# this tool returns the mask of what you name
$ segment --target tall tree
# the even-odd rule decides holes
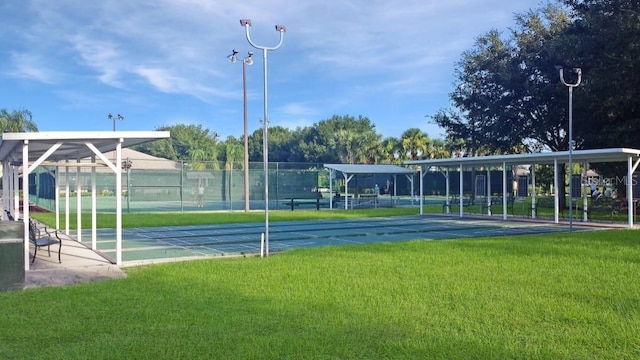
[[[197,125],[175,124],[177,125],[158,127],[157,131],[170,131],[170,138],[157,141],[141,145],[135,148],[139,151],[147,153],[151,155],[174,160],[192,160],[195,154],[199,161],[218,162],[216,144],[219,140],[216,132],[211,133],[208,129],[204,129],[201,125]]]
[[[32,113],[28,110],[24,109],[18,110],[14,110],[10,112],[4,108],[0,112],[0,132],[37,132],[38,130],[36,123],[32,120]]]
[[[575,65],[582,67],[584,75],[584,85],[577,89],[575,95],[575,130],[579,137],[584,140],[585,147],[592,148],[617,147],[637,147],[640,141],[640,2],[636,0],[565,0],[573,10],[574,22],[568,32],[575,44],[574,53]]]
[[[339,116],[335,115],[330,118],[314,124],[308,131],[304,131],[304,137],[298,138],[298,146],[310,156],[316,156],[315,160],[309,157],[305,161],[327,163],[350,163],[363,162],[370,163],[378,161],[379,156],[377,153],[380,148],[380,137],[375,131],[375,126],[367,117]]]
[[[430,146],[430,140],[427,134],[416,128],[412,128],[403,132],[401,136],[402,157],[408,160],[417,160],[425,158]]]
[[[232,136],[229,136],[222,145],[224,148],[225,170],[240,169],[244,169],[244,147],[242,142],[238,139]]]
[[[515,16],[517,25],[505,38],[496,29],[477,39],[474,48],[464,53],[456,71],[457,84],[450,96],[456,110],[442,110],[432,117],[436,123],[449,131],[448,140],[452,143],[457,142],[463,146],[462,153],[472,156],[484,153],[508,153],[514,150],[525,151],[546,149],[556,151],[568,149],[566,88],[560,84],[559,75],[554,65],[572,65],[573,60],[570,49],[574,46],[571,38],[565,35],[571,21],[565,8],[551,4],[540,9]],[[564,187],[558,189],[563,200]],[[564,169],[561,165],[559,173],[564,175]]]
[[[566,90],[559,85],[559,76],[553,65],[566,63],[567,40],[561,36],[570,21],[567,12],[559,6],[549,5],[544,8],[516,16],[517,26],[507,37],[503,37],[496,29],[478,38],[473,49],[464,52],[456,70],[456,86],[450,96],[456,110],[442,110],[432,117],[434,121],[449,132],[448,140],[463,140],[466,155],[475,155],[480,151],[484,153],[508,152],[515,147],[520,148],[524,144],[530,149],[565,150],[568,145],[566,137],[566,102],[558,99],[566,99]]]
[[[290,130],[281,126],[274,126],[269,128],[268,133],[268,148],[269,162],[289,162],[292,155],[291,146],[293,137]]]
[[[401,159],[400,154],[402,150],[400,141],[394,137],[388,137],[383,140],[381,145],[382,147],[382,163],[389,164],[397,164],[401,163]]]

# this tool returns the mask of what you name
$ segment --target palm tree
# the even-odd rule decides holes
[[[446,144],[443,140],[439,139],[432,139],[429,148],[429,156],[431,159],[442,158],[448,158],[452,155],[451,154],[447,148]]]
[[[244,160],[244,149],[242,145],[235,143],[231,142],[227,142],[226,147],[226,157],[225,170],[232,170],[235,163],[241,167],[244,167],[244,163],[240,160]]]
[[[205,169],[206,167],[205,161],[207,157],[206,152],[202,149],[194,148],[196,149],[190,149],[189,152],[191,162],[190,166],[192,170],[201,171]]]
[[[403,157],[408,157],[409,160],[418,160],[426,155],[428,152],[430,140],[427,134],[423,132],[417,128],[412,128],[407,130],[401,135],[401,139],[403,152]]]
[[[32,119],[32,115],[30,111],[25,109],[18,110],[14,110],[11,112],[3,108],[0,112],[0,130],[3,132],[37,132],[38,130],[37,126]]]
[[[401,151],[400,144],[397,138],[392,137],[388,137],[383,140],[381,145],[382,149],[382,155],[383,159],[382,163],[387,164],[394,164],[399,163],[399,155]]]

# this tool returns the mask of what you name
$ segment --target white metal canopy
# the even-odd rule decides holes
[[[413,176],[416,172],[415,170],[395,165],[385,165],[349,164],[324,164],[324,167],[330,169],[330,193],[333,193],[332,184],[331,179],[335,179],[335,172],[337,171],[343,174],[345,181],[344,208],[348,210],[348,184],[355,174],[388,174],[394,176],[394,187],[396,186],[396,174],[405,174],[411,183],[413,194]],[[334,207],[332,199],[330,203],[330,208]],[[396,194],[396,189],[394,188],[394,194]]]
[[[464,166],[500,166],[504,164],[510,165],[517,164],[553,164],[555,160],[560,163],[568,163],[569,151],[562,151],[560,152],[549,152],[485,156],[438,159],[430,159],[410,161],[405,161],[404,164],[409,165],[425,165],[443,167],[455,167],[461,164]],[[587,162],[591,163],[606,162],[626,162],[629,157],[636,159],[640,158],[640,150],[636,149],[622,148],[609,148],[604,149],[576,150],[572,152],[572,160],[578,162]]]
[[[565,164],[569,162],[570,151],[561,152],[550,152],[519,154],[451,158],[441,159],[430,159],[410,161],[405,161],[404,165],[414,165],[420,167],[420,176],[422,180],[424,172],[433,169],[447,169],[456,168],[460,170],[460,194],[462,194],[462,168],[478,166],[487,167],[494,166],[503,168],[503,205],[506,209],[506,165],[536,165],[553,164],[555,169],[560,164]],[[627,148],[609,148],[603,149],[574,150],[571,154],[572,160],[579,163],[591,163],[622,162],[627,164],[626,185],[627,193],[628,223],[629,227],[633,227],[633,197],[632,176],[640,164],[640,150]],[[555,221],[558,222],[558,192],[555,196]],[[554,183],[557,189],[559,182],[556,171],[554,171]],[[463,216],[462,196],[460,196],[460,216]],[[420,186],[421,203],[423,187]],[[503,216],[506,220],[506,211],[503,211]],[[447,181],[447,198],[448,196],[448,179]],[[535,212],[535,201],[532,206]],[[420,209],[422,213],[422,202]]]
[[[29,189],[29,175],[39,166],[45,164],[52,166],[68,168],[72,166],[77,168],[92,167],[92,248],[96,251],[96,193],[95,176],[96,158],[116,175],[116,194],[122,194],[121,166],[122,160],[122,148],[170,137],[169,131],[113,131],[111,132],[48,132],[26,133],[4,133],[0,142],[0,159],[3,165],[3,208],[8,211],[17,219],[21,217],[24,224],[25,270],[29,270],[29,191],[22,192],[23,214],[19,215],[19,175],[23,180],[22,189]],[[116,265],[122,265],[122,196],[116,196]],[[59,195],[57,171],[56,172],[56,228],[60,229],[59,220]],[[78,225],[77,227],[78,241],[81,237],[81,216],[80,195],[78,199],[77,216]],[[67,183],[66,233],[69,234],[69,191]],[[103,154],[115,150],[116,158],[112,160]],[[76,183],[77,194],[81,193],[80,182]],[[84,158],[90,158],[92,162],[80,161]],[[22,174],[18,173],[22,166]]]

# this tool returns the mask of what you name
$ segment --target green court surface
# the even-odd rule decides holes
[[[540,222],[512,221],[502,221],[495,219],[479,219],[434,215],[417,215],[400,217],[370,218],[343,220],[324,220],[281,222],[271,222],[269,229],[269,253],[280,252],[296,248],[348,244],[358,244],[414,240],[433,240],[528,234],[549,234],[569,231],[568,225]],[[265,232],[264,223],[245,223],[237,224],[185,226],[146,228],[131,228],[123,230],[122,253],[123,262],[139,262],[190,257],[209,257],[251,255],[259,254],[261,246],[261,234]],[[111,259],[115,259],[115,229],[99,229],[97,236],[97,250]],[[84,244],[89,245],[91,238],[90,231],[83,231],[82,238]],[[573,224],[573,231],[589,231],[595,228]]]

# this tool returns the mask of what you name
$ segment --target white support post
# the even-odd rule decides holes
[[[29,234],[29,175],[28,171],[29,167],[29,140],[24,140],[22,151],[23,163],[22,165],[23,169],[23,191],[22,195],[23,207],[23,214],[22,221],[23,219],[24,242],[24,267],[25,271],[29,271],[30,261],[30,254],[29,247],[30,247]],[[18,214],[19,206],[17,208],[16,214]]]
[[[96,172],[96,166],[95,168],[96,160],[96,156],[92,154],[91,158],[91,162],[95,165],[91,167],[91,224],[91,247],[93,251],[97,250],[97,195]]]
[[[116,146],[116,162],[115,166],[116,172],[116,192],[115,196],[116,200],[116,265],[122,265],[122,179],[121,175],[122,171],[121,167],[122,159],[122,145],[123,139],[118,139]]]
[[[393,174],[393,180],[394,178],[393,185],[394,191],[393,193],[394,195],[391,200],[392,200],[392,206],[395,206],[395,203],[398,198],[397,191],[397,175],[395,174]]]
[[[462,161],[459,166],[459,217],[463,217],[464,213],[463,204],[464,206],[463,197],[463,192],[464,188],[463,183],[463,172]]]
[[[54,186],[55,192],[54,196],[55,212],[56,221],[55,226],[56,230],[60,230],[60,221],[59,217],[60,213],[60,195],[59,170],[60,170],[59,166],[56,166],[55,169]]]
[[[354,175],[352,174],[351,176],[347,176],[347,174],[343,173],[343,175],[345,179],[345,196],[344,194],[345,201],[345,205],[344,209],[347,210],[348,208],[348,185],[349,181],[353,178]]]
[[[491,216],[492,214],[491,203],[492,205],[491,192],[491,176],[490,167],[487,167],[487,180],[486,184],[487,188],[486,191],[487,197],[486,195],[487,201],[487,215]]]
[[[68,235],[70,234],[70,186],[69,167],[65,165],[65,234]],[[68,160],[65,161],[68,162]]]
[[[554,160],[554,221],[555,223],[559,223],[559,189],[558,168],[558,162],[557,158],[555,159]]]
[[[329,169],[329,192],[330,196],[329,205],[330,210],[334,209],[333,208],[334,193],[333,190],[333,181],[335,177],[335,170],[333,169]]]
[[[424,184],[423,186],[424,180],[423,167],[419,165],[419,172],[420,176],[419,187],[420,185],[419,192],[420,196],[419,203],[420,210],[418,214],[423,215],[424,211],[423,210],[424,203],[423,198],[424,198],[423,193]]]
[[[508,201],[507,186],[507,168],[506,161],[502,163],[503,172],[502,176],[503,194],[503,207],[502,216],[503,220],[507,220],[508,210],[508,204],[507,199]]]
[[[587,222],[588,220],[588,205],[587,192],[584,187],[581,180],[581,191],[583,199],[583,222]],[[589,163],[584,163],[583,166],[582,179],[586,179],[586,173],[589,167]],[[592,201],[595,200],[592,197]]]
[[[449,169],[448,166],[445,172],[446,179],[445,188],[446,196],[445,194],[446,199],[445,202],[446,210],[446,214],[450,214],[451,213],[450,202],[450,183],[449,178],[450,180],[449,173]]]
[[[532,185],[532,191],[531,195],[532,199],[531,208],[531,214],[533,220],[534,218],[535,220],[537,211],[536,210],[536,195],[537,197],[536,188],[536,179],[535,164],[531,164]]]
[[[627,199],[628,221],[628,227],[633,229],[634,215],[633,190],[633,161],[630,155],[627,160],[627,179],[626,183],[627,187]]]
[[[20,218],[20,206],[19,175],[19,166],[13,166],[13,178],[12,176],[13,182],[13,205],[12,212],[16,220]]]
[[[78,242],[82,242],[82,195],[81,172],[81,167],[77,165],[76,170],[76,224],[76,239]],[[81,158],[77,158],[75,162],[79,163],[81,162]]]
[[[3,161],[2,174],[3,172],[2,181],[2,199],[3,209],[6,210],[8,209],[7,202],[9,186],[8,185],[8,174],[9,162],[7,161]],[[0,218],[4,220],[8,219],[7,218],[5,214],[6,213],[3,213]]]

